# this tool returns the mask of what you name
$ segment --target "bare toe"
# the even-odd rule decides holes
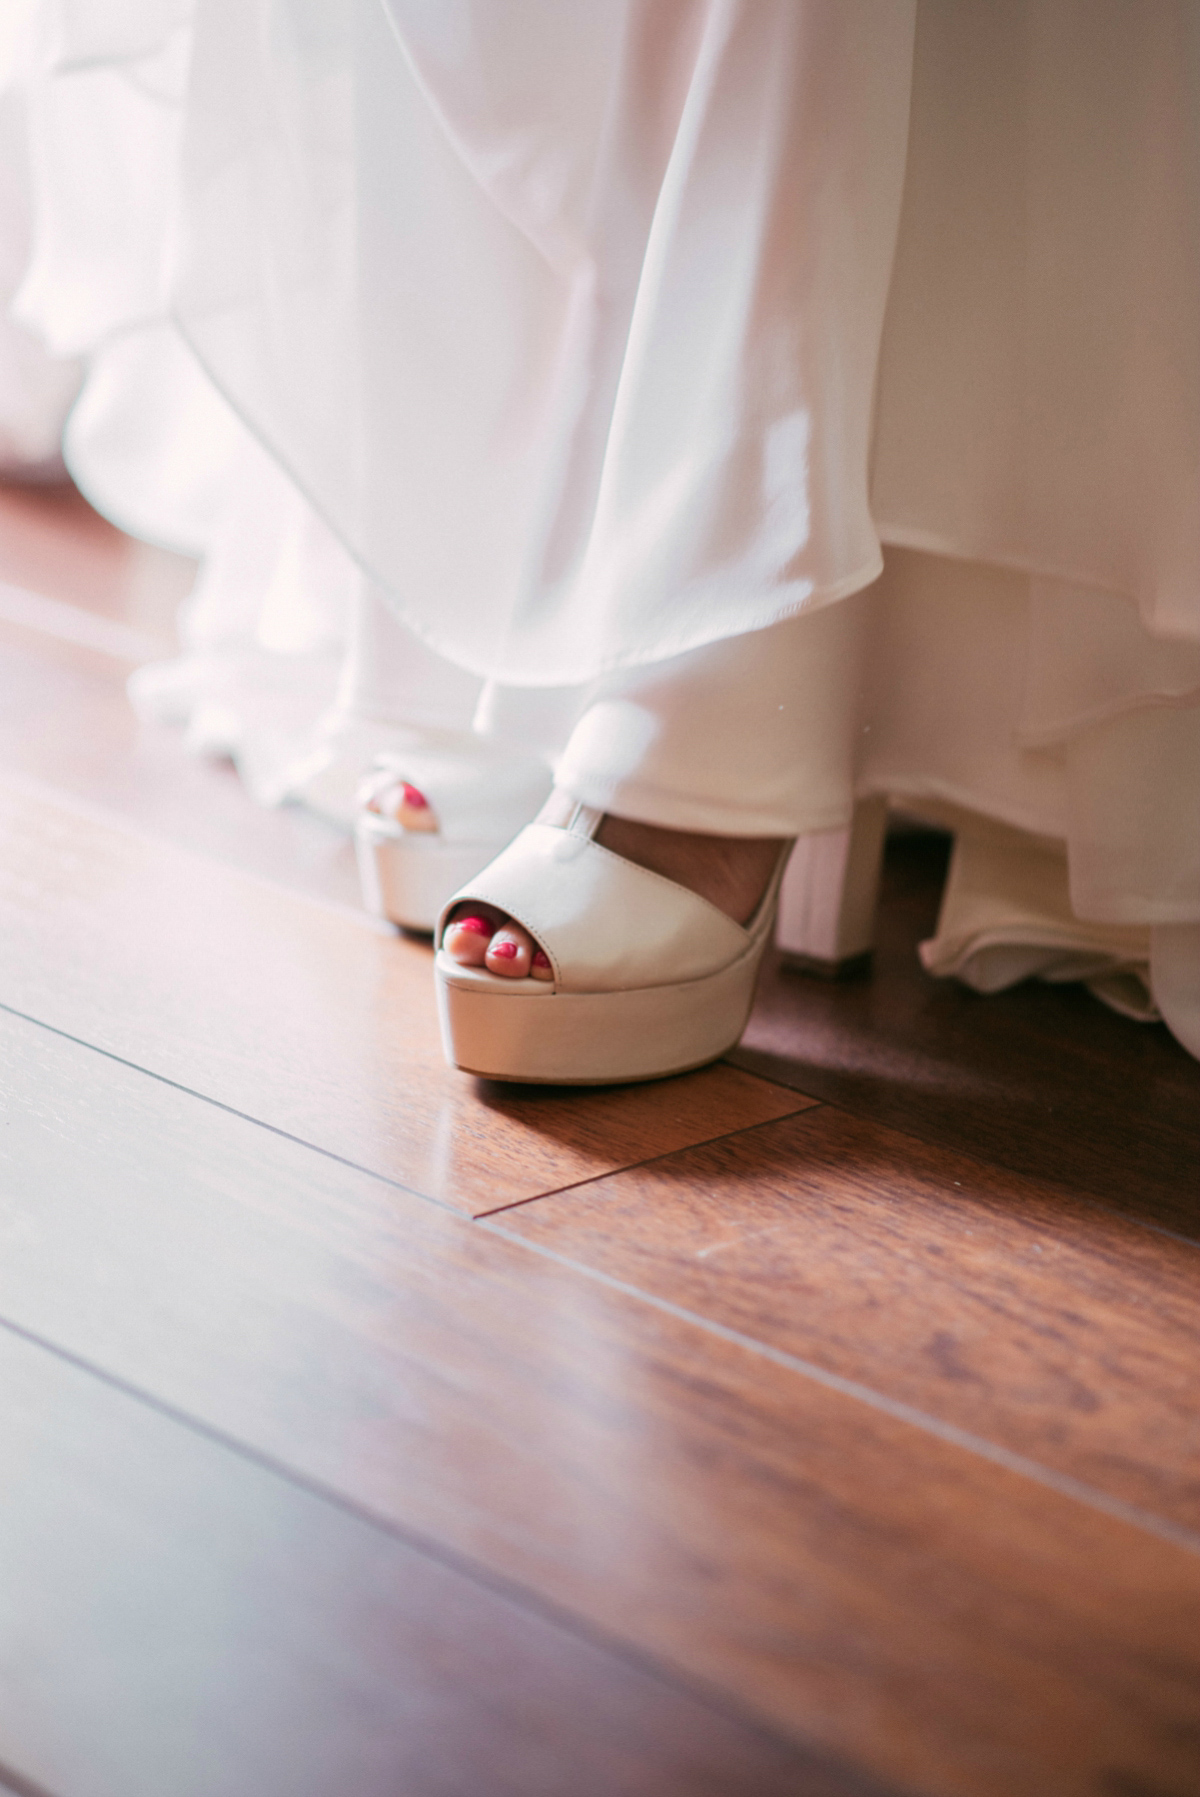
[[[402,782],[400,792],[400,799],[394,813],[397,821],[407,830],[422,833],[435,833],[439,827],[438,818],[425,796],[417,788],[406,782]]]
[[[523,978],[529,976],[536,945],[526,931],[518,924],[507,920],[496,932],[487,947],[485,964],[490,972],[509,978]]]
[[[488,949],[500,920],[498,914],[491,914],[485,908],[468,907],[451,921],[444,932],[443,947],[449,956],[464,966],[485,966]]]
[[[442,946],[450,957],[462,965],[486,968],[501,977],[553,980],[550,959],[524,929],[493,907],[472,903],[462,905],[446,927]]]
[[[551,962],[544,950],[535,944],[531,958],[530,973],[533,978],[547,981],[551,981],[554,977]]]
[[[394,774],[388,772],[368,779],[360,790],[359,801],[365,809],[399,823],[405,830],[426,833],[436,832],[439,826],[437,816],[424,794],[410,783],[395,778]]]

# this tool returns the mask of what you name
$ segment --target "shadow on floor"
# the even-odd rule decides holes
[[[1144,1219],[1188,1235],[1200,1236],[1200,1068],[1161,1025],[1140,1025],[1112,1014],[1080,986],[1054,987],[1034,982],[985,998],[952,981],[931,979],[918,963],[916,944],[933,932],[949,851],[949,837],[924,832],[895,837],[888,843],[874,972],[857,982],[830,984],[792,972],[773,959],[764,972],[755,1009],[741,1045],[730,1057],[734,1064],[927,1140],[964,1150],[993,1163],[1064,1182]]]

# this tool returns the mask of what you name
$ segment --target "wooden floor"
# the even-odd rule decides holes
[[[125,543],[68,494],[0,494],[0,1647],[0,1788],[62,1797],[1180,1797],[1200,1791],[1200,1471],[1197,1432],[1200,1071],[1162,1030],[1118,1021],[1081,992],[1029,987],[989,1001],[925,978],[913,951],[935,914],[946,845],[919,835],[892,843],[875,978],[834,988],[769,969],[745,1042],[728,1063],[661,1085],[606,1092],[508,1091],[447,1072],[437,1049],[427,950],[364,917],[344,841],[311,817],[250,807],[229,769],[188,758],[174,734],[136,726],[122,690],[131,666],[168,648],[185,567]]]

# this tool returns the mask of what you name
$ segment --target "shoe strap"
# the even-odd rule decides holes
[[[577,802],[565,826],[566,831],[573,835],[590,840],[594,838],[598,829],[606,814],[603,809]]]
[[[548,954],[559,991],[609,991],[680,982],[705,976],[733,962],[751,946],[750,935],[710,903],[689,890],[598,845],[590,836],[600,814],[582,815],[591,808],[581,808],[574,829],[533,823],[447,904],[435,937],[441,945],[446,919],[456,905],[470,901],[492,906],[523,925]]]

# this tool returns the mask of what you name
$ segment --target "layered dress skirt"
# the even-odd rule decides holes
[[[1167,1023],[1200,1054],[1200,9],[1185,0],[168,0],[33,0],[8,34],[0,126],[20,165],[1,202],[25,247],[8,324],[86,371],[64,437],[68,467],[99,508],[132,532],[203,557],[180,660],[135,676],[135,703],[186,725],[196,746],[235,754],[255,795],[349,816],[355,780],[375,752],[422,733],[493,738],[499,753],[543,755],[576,798],[655,824],[719,833],[795,835],[836,828],[875,795],[957,833],[951,880],[926,965],[989,989],[1025,976],[1086,977],[1111,1004]]]

